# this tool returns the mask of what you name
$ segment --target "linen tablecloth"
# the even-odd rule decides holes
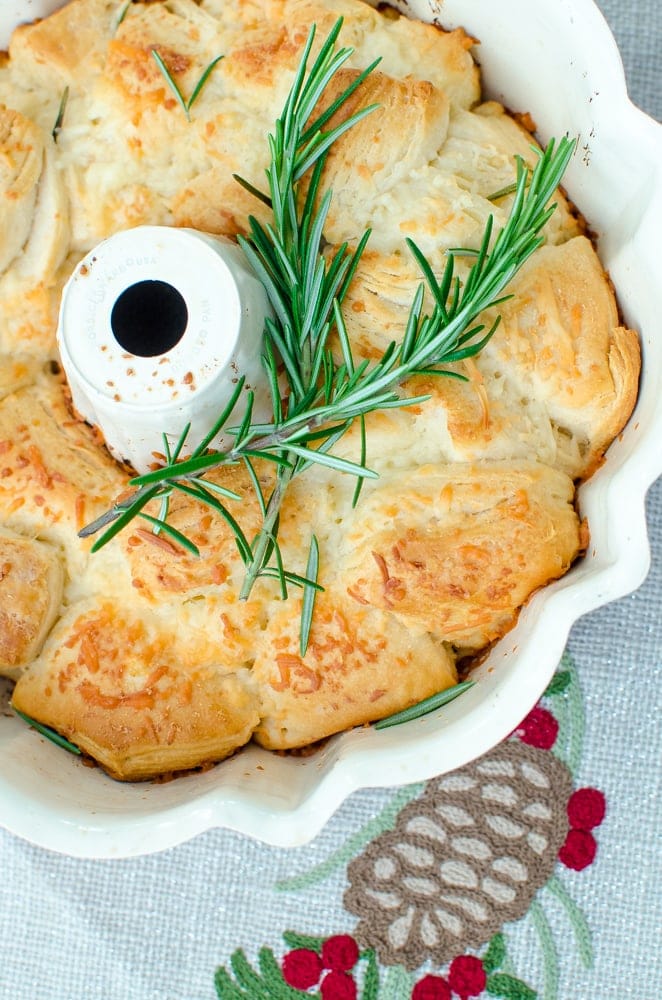
[[[565,655],[545,697],[508,742],[456,775],[415,787],[360,792],[349,799],[310,846],[287,850],[271,848],[218,829],[159,855],[123,861],[79,861],[38,849],[0,830],[0,1000],[232,1000],[320,996],[327,1000],[433,1000],[493,996],[516,1000],[662,1000],[662,808],[660,804],[662,620],[662,480],[649,494],[648,513],[653,558],[651,574],[638,592],[585,617],[573,628]],[[655,118],[662,118],[662,8],[657,0],[601,0],[622,52],[633,100]],[[436,865],[450,866],[455,906],[441,918],[432,911],[443,908],[424,855],[436,838],[447,838]],[[486,824],[484,805],[491,795],[501,802],[518,801],[521,848],[511,849],[507,825]],[[442,932],[450,919],[462,920],[462,932],[452,949]],[[472,840],[461,836],[462,815],[473,817]],[[540,818],[546,811],[554,821],[541,832]],[[491,876],[491,894],[476,891]]]

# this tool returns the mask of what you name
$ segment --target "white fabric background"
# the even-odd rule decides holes
[[[0,1000],[214,1000],[213,971],[238,946],[253,957],[262,944],[280,950],[282,932],[289,928],[321,934],[351,930],[354,921],[341,909],[344,869],[317,889],[298,895],[275,893],[273,883],[321,860],[379,810],[390,794],[386,791],[360,793],[350,799],[311,846],[291,851],[268,848],[226,831],[214,831],[174,850],[142,859],[107,862],[73,860],[37,849],[0,830]],[[644,586],[635,594],[582,619],[571,633],[570,650],[580,668],[587,704],[587,728],[581,784],[594,784],[606,793],[610,809],[598,837],[600,846],[597,863],[582,873],[565,877],[593,929],[596,958],[592,972],[583,971],[561,918],[553,925],[559,941],[568,940],[559,1000],[659,1000],[662,996],[662,857],[660,775],[662,740],[659,727],[662,655],[662,480],[651,491],[648,507],[654,566]],[[602,0],[602,7],[615,32],[623,56],[634,101],[659,120],[662,116],[662,7],[657,0]],[[514,940],[515,953],[525,957],[529,983],[542,982],[525,928]]]

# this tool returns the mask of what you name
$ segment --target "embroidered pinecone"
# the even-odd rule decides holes
[[[439,967],[456,956],[487,942],[506,922],[518,919],[527,911],[536,892],[549,878],[569,826],[565,807],[572,789],[572,778],[566,767],[553,755],[513,739],[466,767],[428,783],[423,794],[400,811],[396,827],[374,839],[348,866],[349,886],[344,898],[345,907],[360,918],[355,935],[361,946],[375,948],[382,963],[416,969],[429,960]]]

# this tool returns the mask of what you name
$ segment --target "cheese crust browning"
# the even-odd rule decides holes
[[[197,559],[136,523],[94,556],[78,532],[127,488],[127,473],[108,455],[98,434],[72,415],[54,344],[61,287],[83,255],[116,231],[143,224],[188,227],[233,238],[247,231],[250,213],[265,221],[267,209],[232,178],[236,172],[260,188],[268,162],[267,136],[280,113],[313,22],[319,42],[342,14],[341,42],[355,51],[323,99],[327,103],[378,55],[383,59],[343,113],[374,103],[380,105],[332,147],[322,183],[334,191],[325,233],[329,250],[373,230],[346,300],[346,324],[358,358],[375,358],[402,335],[420,274],[403,241],[411,236],[440,274],[448,247],[477,246],[489,216],[502,226],[513,198],[489,198],[514,180],[514,155],[535,164],[531,135],[497,103],[482,100],[470,36],[380,12],[361,0],[179,0],[131,4],[120,22],[118,0],[72,0],[54,16],[16,31],[0,72],[0,672],[16,680],[14,706],[74,742],[117,779],[136,780],[219,761],[253,739],[274,750],[298,747],[399,711],[457,682],[457,659],[479,653],[510,629],[531,593],[567,572],[587,541],[575,507],[575,484],[592,473],[635,406],[640,363],[638,337],[620,322],[614,294],[583,226],[561,191],[542,246],[513,281],[497,332],[476,359],[451,366],[466,379],[418,377],[402,390],[429,400],[367,417],[368,462],[379,474],[352,507],[353,481],[318,467],[294,480],[281,513],[280,536],[285,564],[303,572],[311,532],[319,541],[322,584],[305,657],[299,651],[300,597],[283,602],[273,581],[259,580],[247,602],[238,601],[243,569],[228,524],[184,495],[172,500],[171,522],[201,549]],[[260,512],[250,480],[238,467],[211,474],[244,499],[227,503],[249,538],[260,528]],[[222,54],[186,120],[151,55],[157,49],[184,94],[190,94],[208,63]],[[337,446],[338,455],[357,460],[361,439],[355,427]],[[57,142],[51,134],[65,87],[69,95]],[[265,464],[256,468],[266,491],[274,471]]]

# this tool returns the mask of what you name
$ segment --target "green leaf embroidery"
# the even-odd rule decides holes
[[[504,973],[497,973],[488,977],[486,989],[489,995],[500,998],[503,1000],[536,1000],[538,994],[518,978]]]
[[[270,994],[261,978],[252,967],[242,950],[236,950],[231,957],[231,967],[238,984],[255,1000],[268,1000]]]
[[[224,967],[220,967],[215,971],[214,981],[217,997],[221,1000],[250,1000],[250,996],[236,986],[232,979]]]
[[[401,966],[391,966],[387,967],[384,982],[380,994],[379,1000],[403,1000],[403,998],[410,997],[414,983],[414,976]]]
[[[289,948],[294,949],[302,948],[314,951],[319,954],[326,939],[325,937],[321,937],[303,934],[293,931],[286,931],[283,935],[283,939]]]
[[[529,913],[539,939],[543,960],[544,983],[543,990],[545,1000],[558,1000],[558,996],[560,965],[558,948],[555,942],[551,926],[538,899],[534,898],[531,903]]]
[[[486,973],[489,975],[499,969],[502,965],[506,956],[506,948],[504,935],[501,933],[496,933],[492,939],[485,954],[482,959],[482,963]]]
[[[592,937],[591,931],[585,916],[570,895],[559,875],[552,875],[546,886],[547,890],[557,897],[563,906],[573,930],[575,940],[583,965],[588,969],[592,968],[594,959]]]
[[[543,697],[548,697],[561,694],[566,690],[571,682],[571,675],[569,671],[563,670],[555,674],[544,693]]]
[[[379,996],[379,970],[374,949],[369,949],[360,956],[365,957],[367,961],[363,984],[362,1000],[378,1000]]]
[[[224,966],[216,970],[214,982],[219,1000],[303,1000],[320,1000],[319,994],[299,990],[289,986],[285,981],[277,961],[271,949],[265,947],[259,951],[259,974],[251,965],[242,949],[237,949],[231,956],[230,963],[236,982]]]
[[[303,891],[324,881],[346,864],[374,838],[395,826],[399,812],[423,791],[425,783],[421,782],[398,789],[380,812],[357,831],[341,846],[320,863],[292,878],[280,881],[275,884],[275,889],[280,892],[296,892]]]

